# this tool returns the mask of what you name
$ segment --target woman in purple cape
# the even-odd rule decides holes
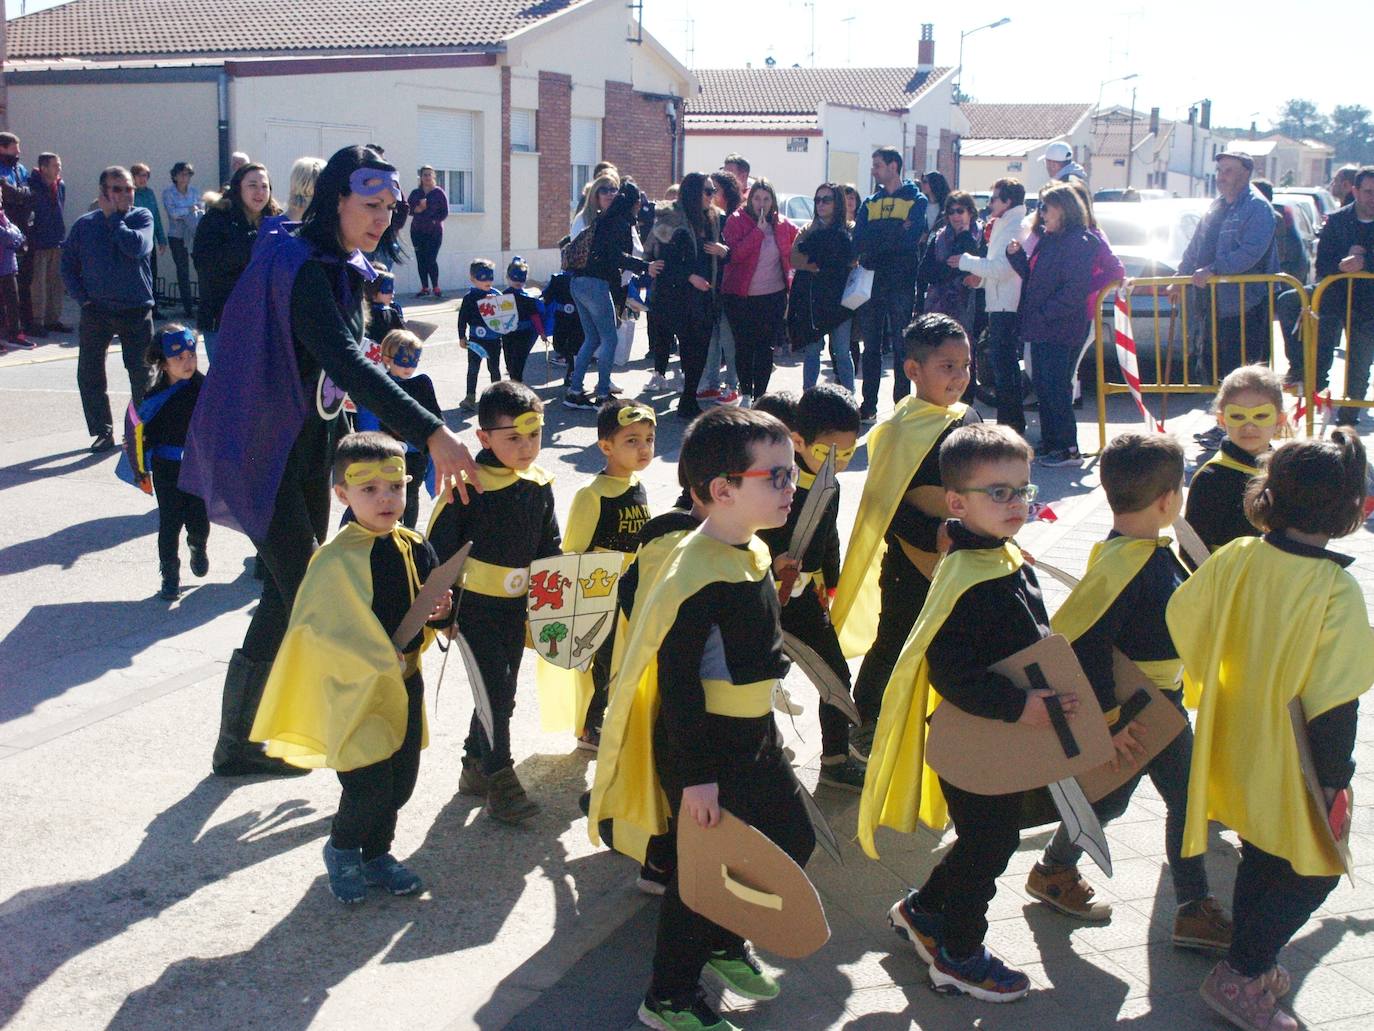
[[[334,153],[320,173],[313,199],[298,229],[279,219],[264,220],[251,260],[224,307],[217,350],[188,434],[180,486],[205,499],[212,521],[244,531],[256,546],[266,569],[261,598],[241,647],[231,656],[224,688],[220,733],[212,765],[218,776],[304,773],[265,754],[247,739],[268,673],[285,632],[293,601],[316,544],[326,536],[330,502],[329,482],[333,451],[343,428],[338,418],[346,394],[432,457],[440,486],[453,484],[466,501],[460,472],[477,473],[470,452],[441,421],[414,401],[364,355],[363,282],[376,275],[362,253],[381,250],[394,256],[399,252],[390,216],[401,195],[396,169],[366,147],[351,146]]]

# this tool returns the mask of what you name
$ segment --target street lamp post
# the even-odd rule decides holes
[[[1008,17],[1004,17],[995,21],[967,30],[960,30],[959,58],[956,70],[959,77],[954,89],[953,103],[958,104],[962,99],[962,73],[963,69],[962,58],[965,38],[985,29],[993,29],[1006,25],[1012,20]]]
[[[1131,111],[1128,135],[1128,148],[1126,170],[1126,188],[1130,189],[1132,185],[1134,134],[1136,96],[1136,87],[1132,88]]]
[[[1138,78],[1138,73],[1131,73],[1124,76],[1101,81],[1099,85],[1099,94],[1094,109],[1095,117],[1100,119],[1102,96],[1106,85],[1119,82],[1130,81]]]

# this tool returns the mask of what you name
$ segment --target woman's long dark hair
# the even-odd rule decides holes
[[[734,213],[743,202],[744,198],[737,181],[732,174],[722,171],[712,172],[710,177],[722,195],[724,202],[724,213],[726,217]]]
[[[284,210],[271,193],[271,183],[270,174],[264,165],[257,163],[250,163],[239,168],[232,176],[221,198],[221,202],[226,202],[241,213],[251,224],[252,219],[243,203],[242,196],[242,182],[247,175],[253,172],[261,172],[269,185],[269,199],[259,215],[259,219],[281,214]]]
[[[949,195],[951,188],[947,179],[943,174],[937,171],[929,171],[922,177],[930,189],[932,201],[937,211],[943,214],[945,206],[945,202]]]
[[[704,173],[692,172],[683,176],[680,184],[677,204],[682,209],[695,237],[699,240],[711,239],[709,232],[709,217],[707,212],[703,210],[703,196],[706,183],[711,177]]]
[[[351,194],[350,175],[360,167],[395,173],[396,167],[382,159],[375,151],[360,145],[351,145],[338,150],[329,158],[317,179],[313,199],[303,216],[299,235],[327,253],[343,256],[345,252],[339,238],[340,225],[338,206],[340,200]],[[377,250],[395,261],[399,259],[401,252],[393,220],[381,237]]]

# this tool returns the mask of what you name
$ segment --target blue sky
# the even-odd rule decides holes
[[[1358,33],[1340,31],[1338,19],[1352,12],[1316,4],[1300,15],[1296,4],[1264,0],[1229,5],[1165,0],[1065,6],[993,1],[964,16],[922,13],[927,6],[904,3],[854,3],[850,0],[754,0],[746,5],[719,0],[644,0],[645,27],[681,59],[698,67],[762,65],[769,55],[781,64],[812,64],[812,17],[817,65],[902,65],[915,63],[920,22],[934,22],[938,64],[957,63],[960,32],[1008,16],[1012,23],[966,37],[964,87],[977,101],[1095,102],[1103,81],[1134,73],[1134,81],[1106,85],[1102,102],[1128,104],[1135,85],[1140,109],[1159,106],[1166,117],[1184,117],[1188,105],[1207,96],[1214,101],[1214,124],[1247,125],[1254,118],[1265,129],[1284,100],[1295,95],[1315,100],[1324,112],[1340,102],[1374,104]],[[29,0],[29,12],[54,5],[52,0]],[[18,14],[20,0],[6,0],[10,17]],[[736,13],[733,23],[721,15]]]

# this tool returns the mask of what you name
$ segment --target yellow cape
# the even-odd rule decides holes
[[[1171,545],[1172,538],[1146,539],[1118,536],[1093,544],[1085,574],[1051,619],[1052,630],[1072,642],[1078,639],[1103,617],[1125,588],[1139,573],[1158,547]],[[1185,678],[1185,705],[1196,709],[1200,687],[1190,678]],[[1164,682],[1155,683],[1161,690],[1173,689],[1175,685],[1171,676]]]
[[[406,731],[408,710],[404,676],[418,668],[419,651],[408,657],[405,671],[372,608],[371,550],[379,535],[351,522],[314,554],[296,596],[288,628],[275,660],[250,733],[251,740],[266,742],[268,754],[304,768],[329,767],[343,772],[386,760],[400,748]],[[423,540],[417,533],[399,527],[390,531],[412,571],[411,599],[418,588],[409,549]],[[420,651],[432,641],[433,634],[427,630]],[[428,744],[427,726],[422,729],[422,748]]]
[[[845,656],[851,658],[865,654],[876,636],[880,607],[879,574],[886,547],[884,537],[914,475],[942,433],[967,412],[969,406],[959,403],[943,408],[910,396],[898,403],[891,416],[874,428],[867,438],[869,469],[830,612]]]
[[[714,582],[757,582],[770,574],[771,558],[767,546],[755,536],[745,550],[730,546],[695,530],[686,535],[674,548],[651,586],[641,579],[622,665],[610,684],[608,708],[604,722],[589,813],[589,834],[593,843],[600,844],[598,822],[605,819],[617,820],[616,847],[623,851],[638,850],[642,859],[642,840],[667,831],[669,812],[668,802],[658,780],[653,754],[653,730],[659,707],[657,652],[676,619],[681,604]],[[636,846],[621,841],[621,826],[628,824],[642,836]]]
[[[493,467],[479,462],[477,480],[484,493],[498,491],[512,485],[519,479],[525,479],[542,486],[552,483],[554,479],[553,475],[537,465],[531,465],[527,470],[515,470],[504,467]],[[432,511],[426,534],[431,533],[439,515],[449,503],[442,495]],[[463,478],[471,483],[471,477],[464,473]],[[463,502],[455,501],[458,505]]]
[[[879,824],[909,833],[915,830],[917,819],[938,831],[944,827],[949,817],[936,774],[924,762],[928,718],[941,700],[929,681],[925,651],[964,593],[977,584],[1012,574],[1024,564],[1020,550],[1009,541],[998,549],[965,549],[952,552],[938,563],[926,601],[895,665],[885,692],[861,796],[858,824],[859,842],[870,857],[877,858],[873,832]]]
[[[1250,478],[1262,472],[1259,468],[1246,465],[1226,454],[1222,450],[1218,450],[1203,466],[1214,465],[1240,472]]]
[[[1219,549],[1175,594],[1167,610],[1168,626],[1187,671],[1203,685],[1196,722],[1183,855],[1200,855],[1207,849],[1207,820],[1216,819],[1262,849],[1287,859],[1299,875],[1339,876],[1344,868],[1321,825],[1326,815],[1317,811],[1305,788],[1287,705],[1299,696],[1308,721],[1361,695],[1374,681],[1374,641],[1358,582],[1334,562],[1292,555],[1259,538],[1240,538]]]

